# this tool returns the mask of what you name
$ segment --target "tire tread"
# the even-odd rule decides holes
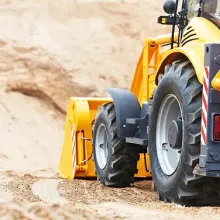
[[[97,164],[95,159],[95,167],[98,178],[104,185],[111,187],[126,187],[135,182],[134,175],[138,172],[137,167],[137,162],[139,159],[139,154],[137,150],[137,146],[132,145],[126,143],[124,139],[117,136],[116,115],[113,103],[105,103],[99,110],[96,118],[98,118],[100,114],[105,115],[111,133],[110,135],[111,141],[110,139],[112,151],[108,162],[109,164],[106,170],[104,175],[100,174]]]
[[[202,85],[198,81],[196,74],[193,67],[189,61],[179,60],[171,64],[168,64],[165,68],[165,73],[159,85],[159,86],[165,78],[170,77],[174,78],[183,91],[183,96],[186,101],[185,112],[186,115],[185,120],[187,131],[187,137],[185,141],[186,146],[184,150],[186,151],[185,156],[181,165],[182,173],[181,177],[175,180],[175,184],[174,188],[164,191],[155,185],[159,199],[165,202],[172,202],[183,205],[187,206],[216,205],[220,205],[219,193],[219,189],[216,187],[214,187],[220,180],[214,178],[210,178],[199,176],[194,176],[193,171],[195,167],[199,162],[200,150],[200,135],[201,137],[200,129],[201,125]],[[150,154],[151,158],[154,156]],[[157,168],[151,168],[154,169],[159,169]]]

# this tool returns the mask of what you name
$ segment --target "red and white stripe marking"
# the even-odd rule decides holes
[[[74,125],[72,125],[71,128],[71,135],[72,149],[72,160],[73,174],[73,178],[75,177],[76,167],[76,151],[75,142],[75,138]]]
[[[201,131],[201,143],[202,145],[206,145],[207,141],[206,142],[207,136],[206,138],[207,132],[207,119],[208,105],[208,101],[209,85],[209,79],[208,81],[209,75],[209,67],[205,67],[204,76],[203,86],[202,103],[202,114]]]

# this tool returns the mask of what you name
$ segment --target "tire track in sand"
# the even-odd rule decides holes
[[[67,204],[67,200],[59,195],[59,193],[57,189],[58,183],[59,185],[60,180],[54,179],[43,179],[36,182],[32,185],[32,191],[34,195],[38,197],[43,201],[47,203],[59,204],[64,205],[62,204]]]

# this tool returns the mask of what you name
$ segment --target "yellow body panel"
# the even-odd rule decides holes
[[[186,58],[190,60],[195,69],[198,79],[201,84],[203,83],[204,63],[204,56],[205,44],[210,43],[220,43],[220,31],[214,24],[203,18],[193,18],[183,34],[183,37],[191,27],[196,38],[186,44],[179,47],[164,49],[163,45],[171,43],[171,35],[163,35],[156,38],[148,38],[145,40],[143,49],[139,58],[130,89],[136,96],[141,104],[151,98],[154,91],[157,85],[157,80],[160,74],[164,73],[165,64],[166,65],[178,59]],[[71,179],[75,177],[95,177],[93,159],[90,159],[92,152],[92,146],[91,141],[85,140],[85,138],[90,139],[92,138],[92,125],[99,106],[104,103],[112,101],[111,99],[103,98],[75,98],[71,97],[69,103],[66,119],[65,130],[65,136],[62,153],[59,166],[59,171],[62,177],[65,178]],[[138,164],[138,173],[136,177],[150,177],[150,162],[149,155],[146,155],[147,172],[145,168],[144,154],[141,154]],[[212,83],[213,88],[220,90],[220,73],[218,73]],[[74,135],[72,136],[71,126],[74,125]],[[179,36],[175,33],[175,40],[176,42]]]
[[[217,74],[215,76],[211,83],[212,87],[217,90],[220,91],[220,69]]]
[[[201,17],[197,17],[192,19],[188,25],[188,27],[192,27],[194,36],[193,37],[197,39],[192,41],[184,45],[180,45],[180,47],[165,51],[165,52],[161,53],[161,59],[159,63],[157,71],[157,75],[164,72],[164,66],[169,63],[183,57],[185,57],[189,59],[193,66],[197,75],[198,79],[201,84],[203,84],[204,64],[204,60],[205,44],[214,43],[220,43],[220,32],[219,28],[209,21]],[[183,34],[183,36],[188,32],[187,28],[186,28]]]

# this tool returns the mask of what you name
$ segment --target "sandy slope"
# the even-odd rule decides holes
[[[63,131],[62,129],[63,121],[55,115],[53,110],[49,111],[44,105],[37,100],[20,94],[6,94],[0,91],[0,113],[1,111],[0,120],[0,129],[1,137],[0,135],[1,150],[0,157],[1,161],[0,168],[2,170],[15,170],[21,172],[27,170],[35,171],[48,169],[54,172],[59,160],[60,148],[62,144],[62,137]],[[49,154],[52,157],[48,158]]]
[[[50,0],[33,0],[29,1],[25,0],[18,0],[17,3],[0,6],[0,39],[2,42],[0,48],[4,65],[8,72],[9,88],[17,91],[34,89],[41,92],[52,99],[62,110],[66,110],[67,97],[72,96],[93,96],[104,95],[103,89],[110,86],[130,87],[133,73],[143,45],[143,41],[146,36],[155,36],[159,33],[165,33],[167,28],[156,23],[157,17],[162,13],[160,8],[153,2],[135,0],[136,3],[123,3],[123,1],[96,1],[58,0],[54,1]]]
[[[167,32],[167,28],[154,24],[161,13],[160,1],[134,0],[115,1],[67,0],[0,0],[0,145],[0,219],[7,219],[167,219],[220,219],[220,209],[211,207],[195,208],[187,208],[158,202],[157,196],[151,189],[151,181],[137,181],[132,188],[116,189],[104,187],[95,180],[77,180],[69,181],[61,179],[57,173],[57,168],[64,134],[63,126],[64,118],[69,96],[92,96],[105,95],[102,89],[112,86],[129,87],[138,57],[145,37]]]

